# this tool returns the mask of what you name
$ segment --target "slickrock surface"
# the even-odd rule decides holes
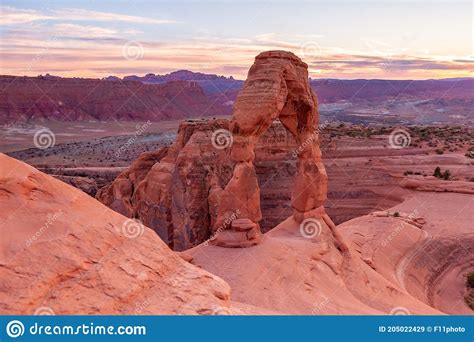
[[[59,314],[306,314],[423,314],[456,313],[471,314],[462,300],[465,272],[474,266],[473,254],[472,216],[465,209],[472,204],[472,195],[463,194],[419,192],[388,212],[400,215],[385,217],[381,213],[352,220],[336,228],[326,221],[324,212],[318,208],[312,213],[313,229],[304,229],[292,216],[265,235],[263,243],[249,248],[225,248],[204,243],[184,253],[172,253],[149,228],[133,225],[124,230],[126,218],[112,211],[84,193],[5,155],[0,155],[0,222],[2,236],[0,254],[0,312],[8,314],[31,314],[43,306]],[[234,228],[246,232],[254,226],[247,220],[235,219]],[[426,221],[421,229],[406,221],[420,222],[421,217]],[[347,250],[336,240],[341,236],[346,240]]]
[[[188,251],[193,256],[193,263],[223,278],[232,287],[232,300],[252,305],[281,314],[325,315],[332,314],[390,314],[401,307],[410,314],[441,314],[437,311],[411,295],[395,280],[386,278],[375,270],[360,258],[356,250],[357,246],[351,243],[347,252],[342,252],[336,248],[336,242],[330,228],[324,222],[318,220],[320,229],[316,230],[314,236],[302,235],[300,224],[290,217],[265,235],[263,243],[250,248],[225,248],[208,244],[202,244]]]
[[[469,194],[474,194],[474,182],[459,181],[453,182],[451,181],[441,180],[433,176],[427,177],[419,177],[413,176],[411,177],[407,177],[401,182],[402,186],[409,189],[413,189],[418,191],[441,192],[449,192]]]
[[[0,154],[0,301],[0,313],[5,314],[33,314],[38,308],[45,307],[57,314],[212,314],[217,310],[229,309],[230,288],[223,280],[186,262],[167,247],[153,231],[111,210],[84,193],[19,161]],[[138,170],[129,177],[139,177]]]
[[[412,296],[441,311],[450,314],[474,314],[464,301],[463,294],[467,272],[474,268],[474,233],[472,229],[473,216],[472,208],[474,196],[467,194],[416,192],[402,204],[390,209],[390,213],[399,213],[400,217],[363,216],[341,224],[337,229],[348,239],[353,241],[362,259],[387,279],[398,284]],[[426,221],[421,228],[407,222],[405,217],[422,218]]]

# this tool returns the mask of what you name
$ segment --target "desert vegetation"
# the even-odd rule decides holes
[[[436,167],[433,173],[433,177],[434,176],[441,179],[448,180],[451,176],[451,172],[448,170],[444,170],[446,171],[442,172],[440,166]]]
[[[466,277],[466,294],[464,297],[466,303],[473,311],[474,309],[474,271],[469,271]]]

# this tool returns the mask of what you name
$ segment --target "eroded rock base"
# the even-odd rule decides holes
[[[244,248],[254,246],[262,242],[263,238],[263,234],[261,233],[259,225],[253,222],[249,219],[237,219],[232,222],[230,229],[224,230],[220,232],[217,232],[215,238],[210,242],[214,245],[223,247],[238,248]]]

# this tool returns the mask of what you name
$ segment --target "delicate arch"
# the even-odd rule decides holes
[[[260,233],[258,225],[262,218],[260,207],[260,192],[253,162],[255,155],[254,149],[259,137],[267,130],[275,119],[279,119],[295,138],[298,146],[295,152],[298,158],[296,179],[292,197],[292,206],[297,217],[301,217],[306,212],[322,206],[326,200],[327,188],[327,176],[322,162],[317,128],[319,116],[316,97],[309,85],[307,65],[292,53],[283,51],[268,51],[258,55],[249,71],[247,79],[234,105],[231,126],[233,141],[231,156],[236,163],[233,176],[222,193],[218,211],[217,226],[221,226],[226,219],[237,212],[241,218],[247,219],[255,224],[256,236]],[[239,231],[240,227],[233,227]],[[229,240],[225,237],[220,240]]]

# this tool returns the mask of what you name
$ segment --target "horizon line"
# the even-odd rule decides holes
[[[223,77],[227,79],[232,79],[235,81],[245,82],[245,79],[236,78],[232,75],[227,76],[220,74],[214,74],[197,71],[193,71],[188,69],[179,69],[164,74],[146,73],[141,76],[138,74],[131,74],[121,77],[112,74],[104,77],[82,76],[64,76],[46,73],[47,74],[40,74],[35,76],[27,75],[0,74],[0,77],[25,78],[27,77],[31,78],[48,77],[56,77],[64,79],[76,79],[103,80],[110,77],[115,77],[123,81],[135,81],[133,80],[124,80],[124,78],[133,76],[140,77],[144,77],[151,74],[155,76],[166,76],[179,71],[188,71],[194,73],[200,73],[204,75]],[[321,80],[335,80],[344,81],[369,80],[373,81],[377,80],[382,81],[427,81],[434,80],[432,81],[453,80],[469,80],[474,79],[474,77],[470,76],[449,77],[435,78],[415,78],[411,79],[407,78],[400,79],[390,78],[345,78],[329,77],[313,78],[309,76],[308,79],[312,81]],[[211,81],[209,80],[168,80],[171,81]]]

